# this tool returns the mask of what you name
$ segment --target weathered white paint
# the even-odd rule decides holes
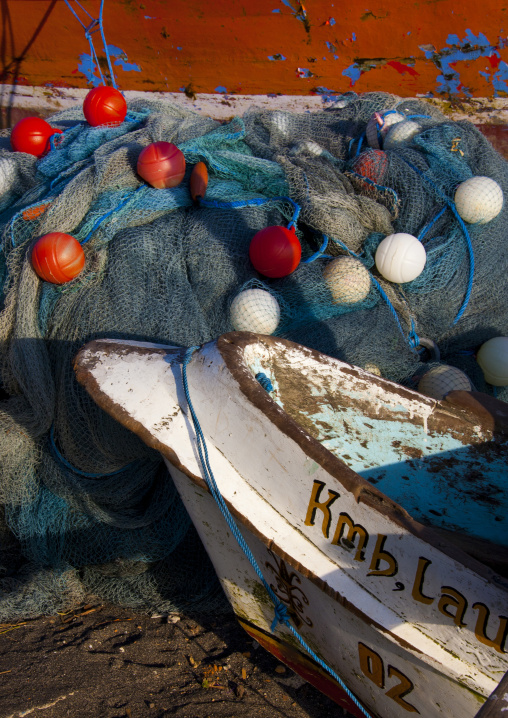
[[[507,655],[480,643],[473,632],[477,614],[471,607],[477,602],[489,607],[490,617],[488,635],[493,637],[508,606],[506,590],[486,570],[485,577],[423,540],[373,507],[360,502],[344,486],[304,452],[308,434],[301,428],[302,445],[295,443],[244,397],[215,344],[208,344],[195,355],[188,369],[190,394],[208,444],[210,462],[222,494],[241,516],[245,516],[266,543],[272,541],[286,553],[288,564],[307,568],[341,598],[337,601],[315,583],[299,575],[309,602],[309,615],[313,625],[299,628],[309,643],[340,674],[368,707],[387,718],[405,716],[408,710],[395,702],[358,670],[358,640],[379,654],[386,666],[393,665],[414,683],[411,701],[425,718],[472,718],[480,707],[476,693],[485,697],[491,693],[508,667]],[[181,381],[181,350],[147,353],[127,352],[125,343],[111,342],[104,351],[83,350],[79,363],[88,368],[103,393],[149,431],[154,438],[175,451],[181,464],[191,473],[202,476]],[[210,554],[227,593],[238,614],[268,631],[273,615],[255,575],[218,514],[212,497],[172,465],[170,471]],[[280,343],[279,353],[283,364],[301,369],[309,385],[318,390],[332,380],[340,389],[363,394],[343,363],[328,357],[317,363],[305,349],[289,351]],[[364,388],[370,398],[397,415],[420,417],[422,434],[437,402],[414,393],[403,397],[390,382],[378,380],[374,390],[366,373]],[[369,532],[364,561],[355,560],[356,549],[330,543],[339,513],[345,513]],[[313,525],[304,524],[314,481],[325,483],[322,502],[328,488],[339,494],[331,509],[333,520],[328,537],[323,534],[320,511]],[[461,629],[438,608],[443,583],[468,598]],[[377,535],[387,536],[383,549],[397,559],[397,572],[392,576],[368,575]],[[245,350],[245,361],[253,375],[261,369],[270,375],[270,360],[277,351],[277,341],[270,348],[254,342]],[[410,595],[420,557],[429,561],[422,590],[432,603],[419,603]],[[271,557],[264,544],[243,525],[241,530],[262,567]],[[364,616],[351,612],[348,603]]]
[[[320,110],[331,105],[320,95],[311,96],[287,95],[246,95],[234,94],[228,95],[200,93],[194,99],[187,97],[184,93],[125,91],[126,100],[156,100],[174,103],[186,109],[218,119],[225,119],[238,115],[242,115],[249,109],[253,108],[300,112]],[[2,84],[0,88],[0,104],[4,107],[31,111],[35,114],[47,115],[48,111],[57,112],[82,103],[89,89],[40,87]],[[508,124],[508,101],[503,98],[475,98],[470,101],[463,100],[451,110],[449,101],[431,99],[432,104],[445,112],[448,118],[455,121],[467,119],[476,124]]]

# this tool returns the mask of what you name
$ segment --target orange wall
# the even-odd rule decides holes
[[[249,94],[305,94],[322,92],[385,90],[407,96],[430,93],[436,96],[504,96],[508,94],[508,0],[365,0],[361,3],[342,0],[308,0],[304,6],[291,0],[105,0],[104,26],[108,44],[115,46],[114,67],[120,89],[171,91],[218,92]],[[2,82],[9,83],[15,80],[32,85],[51,84],[87,87],[86,55],[91,53],[82,28],[62,0],[3,0],[1,42]],[[99,0],[80,2],[94,18],[99,16]],[[103,55],[99,32],[93,36],[95,47]]]

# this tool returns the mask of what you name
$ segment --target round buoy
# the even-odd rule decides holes
[[[402,114],[395,111],[387,111],[379,113],[379,112],[374,113],[367,124],[366,129],[366,139],[371,148],[380,149],[383,147],[384,138],[391,126],[405,120],[405,116]]]
[[[37,117],[28,117],[19,121],[13,128],[10,139],[12,148],[18,152],[22,152],[33,155],[37,157],[42,157],[50,148],[50,139],[53,134],[62,134],[62,130],[54,128],[41,118]]]
[[[481,176],[475,176],[461,183],[456,190],[454,199],[456,208],[458,213],[465,222],[472,224],[484,224],[495,218],[501,211],[503,204],[503,193],[500,186],[492,178]]]
[[[146,182],[155,188],[160,189],[172,188],[180,184],[185,174],[186,164],[184,155],[174,143],[159,141],[149,145],[142,150],[138,158],[137,165],[137,172]]]
[[[323,276],[335,303],[353,304],[362,301],[369,293],[371,285],[370,274],[363,264],[358,260],[351,257],[340,257],[327,264],[323,272]]]
[[[383,239],[376,250],[375,259],[376,266],[381,275],[390,282],[403,283],[412,281],[422,273],[426,263],[426,252],[420,241],[412,235],[404,233],[397,233],[388,236]]]
[[[291,274],[297,267],[301,258],[301,246],[293,228],[289,229],[281,226],[270,226],[258,232],[253,238],[250,244],[249,255],[251,261],[257,271],[264,276],[272,278],[280,278]]]
[[[377,184],[381,184],[388,167],[388,157],[384,151],[377,149],[368,149],[361,153],[354,161],[352,167],[353,171]]]
[[[422,393],[430,397],[437,399],[443,399],[450,391],[459,390],[472,391],[472,386],[470,380],[464,372],[455,367],[443,364],[432,368],[421,377],[418,386],[418,390]]]
[[[231,322],[235,330],[240,331],[250,331],[262,334],[272,334],[276,329],[278,325],[280,317],[280,309],[278,301],[268,291],[257,288],[245,290],[237,295],[232,303],[230,311]]]
[[[483,372],[486,382],[494,386],[504,386],[508,385],[508,337],[500,336],[489,340],[482,345],[478,351],[476,359]]]
[[[408,142],[417,134],[421,131],[421,127],[418,123],[411,120],[405,120],[395,124],[390,127],[383,141],[383,148],[387,150],[395,148],[400,145]]]
[[[40,237],[33,248],[31,258],[33,267],[38,276],[45,281],[55,284],[63,284],[70,281],[80,274],[85,264],[85,255],[79,242],[71,235],[60,232],[52,232]]]
[[[107,86],[99,86],[89,91],[85,98],[83,105],[83,112],[86,120],[91,126],[95,127],[105,125],[116,126],[121,124],[125,119],[127,112],[127,103],[120,91],[113,87]]]

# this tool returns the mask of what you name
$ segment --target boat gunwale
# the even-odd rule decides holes
[[[350,368],[352,374],[366,374],[360,368],[284,338],[245,332],[230,332],[217,338],[217,347],[228,369],[246,398],[329,474],[354,496],[357,503],[363,503],[418,538],[497,586],[508,590],[508,579],[460,547],[437,527],[427,526],[414,519],[403,507],[371,484],[348,466],[313,437],[278,405],[254,377],[245,363],[243,354],[246,347],[255,343],[263,343],[267,346],[281,344],[289,350],[299,350],[323,365],[331,360]],[[494,434],[494,428],[505,434],[505,427],[496,425],[495,419],[485,407],[469,398],[470,392],[451,392],[449,401],[432,400],[436,406],[454,412],[465,412],[491,424],[489,428]],[[371,375],[371,380],[381,386],[389,385],[391,390],[403,397],[418,398],[424,401],[430,398],[381,377]],[[498,546],[482,539],[478,541],[480,555],[484,555],[486,543],[493,548]],[[474,548],[475,538],[465,534],[459,534],[469,546]]]
[[[173,467],[177,469],[201,489],[211,495],[210,489],[205,480],[188,469],[179,459],[176,452],[158,439],[139,421],[133,418],[126,409],[109,397],[100,387],[92,372],[95,363],[88,357],[83,361],[86,354],[101,351],[107,355],[107,348],[114,348],[117,355],[123,347],[125,352],[150,355],[159,354],[164,357],[168,357],[168,349],[173,350],[176,361],[183,360],[185,349],[170,346],[154,345],[149,346],[124,340],[97,339],[89,342],[79,350],[74,360],[73,365],[78,382],[84,387],[100,408],[105,411],[126,428],[132,431],[147,445],[160,453]],[[415,655],[422,652],[416,646],[390,631],[359,609],[354,604],[333,588],[323,579],[298,561],[294,556],[289,554],[277,543],[262,532],[226,498],[222,498],[234,518],[242,524],[257,539],[327,595],[368,625],[388,636],[402,648],[412,651]]]
[[[279,429],[355,497],[357,503],[362,502],[416,537],[508,593],[508,579],[452,542],[448,536],[441,536],[439,530],[424,525],[412,518],[406,510],[356,473],[324,447],[282,409],[261,386],[245,363],[243,353],[248,345],[261,342],[281,343],[288,348],[303,351],[319,361],[333,359],[315,350],[279,337],[273,337],[245,332],[231,332],[220,336],[216,342],[217,348],[227,368],[237,383],[241,393]],[[124,339],[96,339],[85,344],[78,352],[73,363],[76,378],[99,406],[121,424],[139,437],[146,445],[160,453],[172,465],[202,489],[210,493],[210,489],[203,478],[193,473],[180,460],[175,450],[160,441],[140,422],[132,417],[128,411],[105,393],[92,373],[95,364],[88,356],[85,360],[86,353],[108,355],[113,348],[115,354],[130,353],[167,356],[172,353],[176,362],[182,363],[186,349],[168,345],[145,344]],[[322,580],[281,549],[263,534],[227,500],[228,509],[241,523],[269,548],[276,548],[284,558],[307,578],[321,584]],[[327,593],[343,603],[344,598],[328,587]],[[386,384],[387,380],[372,376],[373,380]],[[400,385],[401,394],[411,391]],[[464,535],[470,545],[475,538]],[[340,362],[353,370],[357,368],[344,362]],[[398,385],[388,382],[392,386],[399,389]],[[367,622],[372,623],[371,618],[367,617]]]

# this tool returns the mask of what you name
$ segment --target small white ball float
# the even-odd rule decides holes
[[[231,305],[230,312],[231,323],[236,331],[249,331],[261,334],[270,335],[275,331],[279,323],[280,317],[280,307],[276,298],[268,292],[262,289],[256,288],[243,290],[236,296]]]
[[[481,176],[475,176],[461,183],[456,190],[454,200],[457,211],[461,218],[466,222],[470,224],[485,224],[495,218],[501,211],[504,199],[502,190],[498,183],[489,177]]]
[[[399,283],[404,283],[412,281],[421,274],[425,267],[426,261],[426,252],[421,242],[415,236],[405,233],[395,233],[384,238],[377,248],[375,256],[375,264],[381,275],[390,282]]]

